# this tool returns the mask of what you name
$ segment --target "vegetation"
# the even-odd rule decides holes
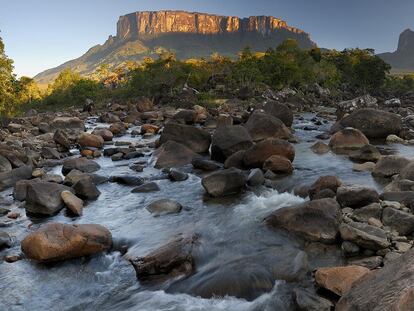
[[[384,91],[401,94],[414,90],[414,76],[389,76],[390,67],[369,49],[353,49],[341,51],[329,50],[325,51],[315,48],[308,50],[300,49],[295,40],[287,40],[276,48],[259,53],[246,48],[239,53],[237,60],[214,53],[209,59],[191,59],[184,61],[178,60],[173,53],[161,50],[157,58],[146,58],[141,63],[127,62],[115,70],[104,64],[90,77],[83,77],[69,69],[63,70],[55,81],[42,93],[32,79],[24,77],[17,80],[13,74],[13,63],[4,53],[4,46],[0,38],[0,112],[10,114],[22,109],[56,110],[71,106],[82,106],[88,98],[98,103],[113,100],[128,100],[140,96],[152,97],[169,104],[182,101],[186,89],[196,90],[191,92],[199,102],[210,102],[219,97],[234,96],[244,91],[254,95],[267,88],[277,90],[287,87],[299,89],[307,87],[316,83],[322,87],[353,94],[369,92],[374,95]],[[194,103],[194,97],[188,101]]]

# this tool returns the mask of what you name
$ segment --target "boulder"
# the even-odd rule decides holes
[[[340,296],[341,296],[350,290],[353,285],[358,280],[370,273],[370,269],[360,266],[351,265],[351,266],[334,267],[324,268],[318,268],[315,274],[315,278],[316,284],[320,287],[328,290]]]
[[[30,179],[32,176],[32,172],[33,170],[31,166],[24,165],[22,166],[11,170],[11,171],[0,173],[0,191],[2,191],[8,188],[15,186],[18,181]]]
[[[349,291],[343,295],[337,304],[335,310],[340,311],[369,310],[391,310],[410,311],[414,305],[414,291],[413,287],[414,281],[414,248],[402,256],[390,262],[380,269],[373,272],[356,282]]]
[[[336,112],[338,119],[341,119],[345,114],[349,114],[359,109],[366,108],[376,108],[378,107],[377,103],[377,99],[368,94],[349,100],[340,102],[337,107],[337,112]]]
[[[146,208],[149,212],[155,216],[178,213],[182,210],[182,205],[179,203],[175,201],[168,199],[162,199],[155,201],[148,205]]]
[[[66,175],[75,169],[84,173],[92,173],[99,170],[100,169],[100,165],[92,160],[91,160],[84,158],[73,158],[71,159],[66,160],[63,162],[62,171],[63,175]]]
[[[349,115],[343,118],[340,122],[341,128],[352,127],[359,130],[364,133],[366,137],[371,138],[385,138],[389,135],[393,134],[398,135],[402,129],[402,122],[401,117],[396,114],[384,111],[367,108],[365,109],[360,109],[353,112]]]
[[[330,149],[328,145],[321,141],[319,141],[317,142],[311,146],[311,150],[315,153],[318,154],[322,154],[326,153],[330,151]]]
[[[379,219],[379,221],[382,217],[382,215],[383,209],[379,203],[373,203],[368,205],[354,210],[352,217],[356,219],[361,222],[367,222],[371,218]]]
[[[391,191],[389,192],[385,192],[380,195],[381,200],[386,201],[398,202],[405,205],[409,206],[414,200],[414,191],[401,191],[393,192],[395,191]]]
[[[293,122],[293,113],[290,108],[286,105],[282,103],[279,103],[275,101],[268,101],[264,106],[264,111],[269,114],[281,120],[287,127],[291,127],[291,126]]]
[[[188,179],[189,177],[189,175],[188,174],[177,169],[171,168],[168,174],[169,179],[174,182],[184,181]]]
[[[198,121],[197,119],[198,115],[196,111],[188,109],[185,109],[178,112],[173,116],[173,120],[174,120],[177,122],[184,124],[193,124],[197,122]]]
[[[244,155],[243,162],[246,167],[255,168],[261,168],[266,160],[273,155],[277,155],[286,158],[292,162],[295,156],[295,150],[293,146],[288,142],[284,140],[270,138],[259,142],[247,150]]]
[[[13,241],[9,234],[5,232],[1,231],[0,232],[0,251],[4,249],[5,248],[10,248],[12,246],[13,242]]]
[[[405,167],[410,163],[410,160],[404,157],[395,155],[391,155],[387,156],[382,156],[376,164],[376,165],[372,173],[373,175],[374,176],[386,178],[391,177],[394,175],[400,174]]]
[[[244,159],[245,150],[241,150],[233,154],[226,159],[224,163],[224,168],[233,168],[231,167],[242,169],[244,168],[243,158]]]
[[[114,136],[119,136],[125,134],[127,129],[126,125],[122,122],[115,122],[117,123],[112,123],[109,128],[109,132],[110,130]]]
[[[247,183],[248,185],[253,187],[262,185],[265,181],[265,179],[263,173],[260,169],[256,168],[251,170],[247,178]]]
[[[391,207],[385,207],[382,213],[382,223],[386,226],[388,226],[397,231],[401,235],[407,235],[411,234],[414,230],[414,215]]]
[[[104,143],[104,139],[100,136],[92,134],[87,133],[83,133],[78,136],[77,141],[80,146],[85,148],[87,147],[98,148],[98,149],[102,148]]]
[[[354,161],[361,162],[376,162],[381,158],[381,154],[380,153],[376,147],[372,145],[366,145],[356,150],[352,151],[349,156],[350,159]]]
[[[154,167],[159,168],[167,168],[183,166],[191,163],[194,158],[198,157],[198,154],[193,151],[189,148],[185,146],[174,141],[169,141],[165,143],[154,152],[154,155],[158,157]]]
[[[151,182],[144,184],[135,188],[132,190],[130,191],[133,193],[144,193],[151,192],[160,191],[160,189],[158,185],[154,182]]]
[[[401,170],[400,177],[402,179],[413,181],[414,181],[414,161],[411,161]]]
[[[26,211],[33,214],[52,215],[57,213],[64,207],[64,203],[61,197],[61,193],[64,191],[70,191],[70,188],[66,187],[66,186],[51,182],[38,181],[34,183],[29,183],[27,186],[27,190],[25,207]]]
[[[105,251],[110,249],[112,245],[112,239],[110,231],[103,226],[92,224],[83,224],[75,225],[55,223],[44,225],[44,226],[24,238],[21,244],[22,251],[28,259],[30,259],[41,262],[46,262],[59,261],[72,258],[86,256]]]
[[[64,130],[68,130],[78,132],[83,132],[84,130],[84,125],[83,121],[76,117],[57,117],[51,122],[50,126],[51,130],[59,130],[57,129]]]
[[[334,305],[330,301],[311,292],[311,291],[299,288],[295,288],[293,291],[294,296],[294,300],[299,311],[330,311]]]
[[[385,231],[381,229],[364,223],[351,222],[349,223],[342,223],[339,229],[341,236],[343,240],[352,242],[361,247],[369,249],[375,251],[383,249],[389,247],[390,243],[387,238]]]
[[[68,135],[65,131],[61,129],[57,129],[54,134],[53,138],[54,142],[62,147],[63,147],[63,149],[67,151],[70,150],[71,143]]]
[[[46,159],[60,159],[61,157],[60,153],[55,149],[50,147],[42,147],[41,152],[41,156]]]
[[[254,141],[260,141],[264,139],[271,138],[289,139],[291,136],[290,130],[286,127],[282,121],[276,118],[271,115],[258,112],[254,112],[250,117],[245,126]]]
[[[212,137],[211,152],[211,158],[216,161],[223,162],[229,157],[235,153],[241,150],[245,150],[249,148],[253,145],[252,139],[245,127],[238,125],[233,126],[223,126],[216,129]]]
[[[160,137],[160,143],[161,145],[171,140],[181,144],[189,148],[197,153],[203,153],[208,152],[211,142],[211,137],[209,133],[203,129],[192,126],[180,124],[170,122],[165,125],[163,132]]]
[[[218,197],[238,193],[245,187],[246,179],[245,175],[240,169],[233,168],[223,170],[214,172],[206,176],[202,180],[202,185],[208,194],[214,197]]]
[[[12,166],[11,164],[7,158],[1,155],[0,156],[0,173],[4,173],[9,172],[12,170]]]
[[[291,162],[286,158],[281,156],[275,155],[271,155],[263,164],[263,170],[265,171],[269,170],[277,174],[291,174],[293,171],[293,166]]]
[[[334,199],[326,198],[325,199],[315,200],[294,206],[281,208],[275,211],[265,219],[266,224],[276,229],[280,228],[308,241],[327,243],[334,243],[338,234],[339,227],[342,217],[340,206]]]
[[[191,163],[193,167],[193,168],[202,170],[203,171],[214,171],[220,169],[220,165],[212,161],[203,159],[201,158],[194,158]]]
[[[78,216],[82,215],[83,207],[83,201],[74,195],[72,192],[68,191],[62,191],[61,193],[61,197],[64,203],[70,211],[74,214]]]
[[[102,137],[104,141],[112,141],[113,139],[113,133],[107,129],[105,128],[95,128],[92,132],[93,135],[96,135]]]
[[[101,193],[100,192],[92,181],[88,179],[80,179],[75,185],[74,183],[73,190],[75,191],[76,195],[83,199],[92,200],[94,200],[98,198]]]
[[[332,190],[333,193],[336,194],[337,190],[342,184],[340,180],[335,176],[320,176],[310,187],[308,193],[311,200],[313,200],[316,195],[323,190],[327,189]]]
[[[376,190],[367,187],[357,186],[342,186],[337,189],[337,200],[343,207],[347,207],[356,208],[362,207],[372,203],[379,202],[379,195]]]
[[[369,141],[362,132],[356,129],[352,128],[346,128],[338,132],[333,135],[330,140],[329,145],[334,152],[339,152],[357,149],[361,148],[369,143]]]
[[[139,186],[143,184],[144,184],[144,182],[143,178],[137,176],[125,175],[114,175],[109,178],[110,183],[111,182],[113,182],[125,185],[132,186]]]

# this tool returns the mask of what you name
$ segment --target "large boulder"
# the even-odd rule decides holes
[[[378,107],[377,103],[377,99],[368,94],[349,100],[340,102],[337,106],[337,110],[336,114],[339,119],[343,117],[345,114],[349,114],[359,109],[366,108],[376,108]]]
[[[379,195],[376,190],[371,188],[360,186],[342,186],[337,189],[337,200],[343,207],[347,207],[356,208],[362,207],[372,203],[379,202]]]
[[[264,108],[265,112],[281,120],[286,126],[291,127],[291,126],[293,122],[293,113],[290,108],[286,105],[282,103],[279,103],[275,101],[270,101],[265,104]]]
[[[385,231],[381,229],[364,223],[351,222],[349,223],[342,223],[339,229],[341,236],[343,240],[352,242],[356,244],[361,247],[376,251],[387,248],[390,244],[387,238]]]
[[[412,161],[409,163],[401,170],[400,177],[402,179],[413,181],[414,181],[414,161]]]
[[[96,186],[92,181],[91,179],[80,179],[80,180],[76,182],[73,186],[73,190],[75,191],[76,195],[83,199],[92,200],[94,200],[98,198],[101,193],[100,192]]]
[[[100,169],[100,165],[92,160],[90,160],[86,158],[73,158],[71,159],[65,160],[62,167],[62,172],[65,176],[66,175],[71,171],[75,169],[84,173],[92,173]]]
[[[102,148],[104,143],[104,139],[100,136],[93,134],[85,133],[83,133],[78,136],[77,141],[80,146],[83,147]]]
[[[334,243],[339,231],[339,227],[342,216],[341,210],[339,204],[333,199],[327,198],[325,199],[315,200],[298,205],[289,207],[285,207],[277,210],[265,219],[265,221],[270,227],[284,229],[291,233],[308,241],[316,242],[329,243]]]
[[[59,211],[64,207],[64,203],[61,197],[61,193],[64,191],[70,191],[70,188],[56,183],[39,181],[40,182],[28,183],[27,188],[26,201],[25,208],[27,212],[35,214],[49,215],[53,215]]]
[[[377,162],[381,157],[381,155],[379,151],[375,146],[371,145],[366,145],[364,146],[351,152],[349,156],[350,159],[354,161],[361,162]]]
[[[29,260],[30,259],[41,262],[46,262],[59,261],[67,259],[91,255],[97,253],[110,249],[112,245],[112,237],[110,231],[103,226],[92,224],[83,224],[75,225],[56,223],[52,223],[43,226],[38,230],[30,234],[23,239],[21,246],[23,252]]]
[[[0,191],[2,191],[10,187],[11,187],[15,186],[18,181],[23,180],[30,179],[32,176],[32,172],[33,170],[31,166],[24,165],[22,166],[11,170],[11,171],[0,173]]]
[[[386,226],[388,226],[397,231],[401,235],[408,235],[414,231],[414,215],[391,207],[387,207],[383,209],[382,218],[382,223]]]
[[[320,287],[324,288],[340,296],[344,294],[349,291],[355,282],[364,276],[370,273],[370,270],[367,268],[359,266],[352,265],[350,266],[335,267],[323,268],[318,268],[315,274],[315,278],[316,284]]]
[[[95,128],[92,132],[92,134],[102,137],[104,141],[112,141],[113,139],[113,133],[107,129],[105,128]]]
[[[254,112],[250,117],[245,126],[254,141],[259,141],[268,138],[272,138],[289,139],[291,136],[290,130],[286,127],[282,121],[276,118],[271,115],[258,112]]]
[[[335,310],[339,311],[370,310],[380,311],[390,310],[409,311],[413,310],[414,302],[414,248],[400,257],[390,262],[380,269],[373,272],[356,282],[349,291],[344,294],[337,304]]]
[[[67,151],[70,150],[71,142],[69,137],[66,131],[61,129],[57,129],[54,134],[53,139],[56,144],[60,145],[63,149]]]
[[[334,134],[331,138],[329,145],[333,151],[338,152],[358,149],[364,146],[369,144],[369,141],[362,132],[354,128],[346,128]]]
[[[181,144],[174,141],[167,141],[154,152],[154,154],[157,158],[155,165],[156,168],[167,168],[183,166],[191,163],[193,159],[199,155],[189,148]]]
[[[273,155],[267,159],[263,164],[263,170],[265,171],[269,170],[277,174],[291,174],[293,171],[293,166],[291,162],[286,158],[281,156],[275,155]]]
[[[10,172],[12,170],[12,166],[9,160],[5,157],[1,155],[0,156],[0,173]]]
[[[374,176],[386,178],[391,177],[394,175],[400,174],[405,167],[410,163],[410,160],[404,157],[395,155],[390,155],[388,156],[382,156],[376,164],[374,169],[372,173]]]
[[[216,161],[223,162],[229,157],[235,153],[241,150],[245,150],[249,148],[253,145],[252,139],[245,127],[238,125],[233,126],[223,126],[216,129],[212,137],[211,154],[211,158]]]
[[[401,117],[393,113],[389,112],[367,108],[365,109],[360,109],[353,112],[349,115],[343,118],[339,123],[342,128],[351,127],[355,128],[359,130],[364,133],[366,137],[371,138],[385,138],[389,135],[393,134],[398,135],[402,129],[402,122]]]
[[[261,168],[266,160],[272,156],[277,155],[286,158],[292,162],[295,156],[295,150],[293,146],[288,142],[284,140],[270,138],[259,142],[247,150],[244,155],[243,162],[246,167],[255,168]]]
[[[50,127],[52,131],[60,129],[61,130],[65,130],[83,132],[84,130],[84,124],[82,120],[76,117],[57,117],[51,122]]]
[[[330,190],[335,194],[336,194],[337,190],[342,184],[342,182],[335,176],[331,176],[327,175],[329,176],[322,176],[317,179],[310,187],[308,191],[309,196],[312,201],[321,191],[328,189]]]
[[[238,193],[245,187],[246,181],[246,177],[242,171],[238,169],[234,168],[231,168],[223,170],[214,172],[208,175],[202,179],[202,185],[205,189],[208,194],[212,196],[217,197]]]
[[[186,146],[192,150],[197,153],[203,153],[208,152],[211,142],[211,137],[209,133],[203,129],[192,126],[170,122],[165,125],[163,132],[160,137],[160,144],[164,144],[166,142],[171,140]]]

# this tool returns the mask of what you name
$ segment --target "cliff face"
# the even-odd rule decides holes
[[[382,58],[386,62],[390,64],[394,69],[409,70],[414,70],[414,31],[410,30],[411,29],[407,29],[401,33],[399,37],[398,47],[396,51],[391,53],[386,53],[377,55]]]
[[[222,16],[199,13],[192,13],[181,11],[155,11],[153,12],[137,12],[120,17],[117,27],[117,37],[123,39],[134,37],[144,37],[168,33],[212,34],[243,33],[256,32],[264,35],[268,35],[278,30],[283,29],[298,34],[303,33],[302,30],[292,27],[287,26],[285,21],[269,16],[253,16],[242,19],[238,17],[228,16]]]

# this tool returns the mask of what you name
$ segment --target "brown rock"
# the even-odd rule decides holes
[[[92,134],[102,137],[104,141],[112,141],[113,137],[113,133],[109,130],[105,128],[97,128],[93,130]]]
[[[325,189],[329,189],[333,191],[336,194],[338,187],[340,187],[342,183],[341,182],[336,176],[323,176],[321,177],[320,177],[310,186],[309,191],[309,195],[310,199],[311,199],[321,191]]]
[[[369,141],[362,132],[356,129],[352,128],[346,128],[334,134],[331,138],[329,145],[333,150],[333,151],[338,152],[357,149],[361,148],[369,143]]]
[[[273,155],[266,160],[263,165],[263,169],[264,171],[269,170],[277,174],[291,174],[293,171],[293,166],[292,164],[287,158],[276,155]]]
[[[92,134],[87,133],[83,133],[79,135],[77,139],[78,143],[81,147],[85,147],[102,148],[104,143],[104,139],[100,136]]]
[[[71,192],[69,191],[64,191],[62,192],[61,193],[61,197],[63,201],[69,210],[78,216],[82,215],[83,205],[83,201]]]
[[[282,121],[277,118],[265,113],[255,112],[250,117],[248,121],[245,125],[246,129],[248,130],[250,135],[254,141],[259,141],[268,138],[289,139],[291,136],[290,130],[286,127]]]
[[[329,152],[330,150],[329,146],[322,142],[323,141],[319,141],[317,142],[311,146],[311,149],[314,153],[319,154],[323,154]]]
[[[194,151],[185,146],[173,141],[168,141],[160,147],[155,151],[154,155],[158,157],[158,158],[155,164],[155,168],[168,168],[182,166],[191,163],[194,158],[198,156]]]
[[[292,162],[295,156],[295,151],[292,145],[288,142],[284,140],[278,139],[269,138],[256,144],[247,150],[244,155],[244,165],[248,167],[255,168],[261,168],[266,160],[273,155],[277,155],[288,159]]]

